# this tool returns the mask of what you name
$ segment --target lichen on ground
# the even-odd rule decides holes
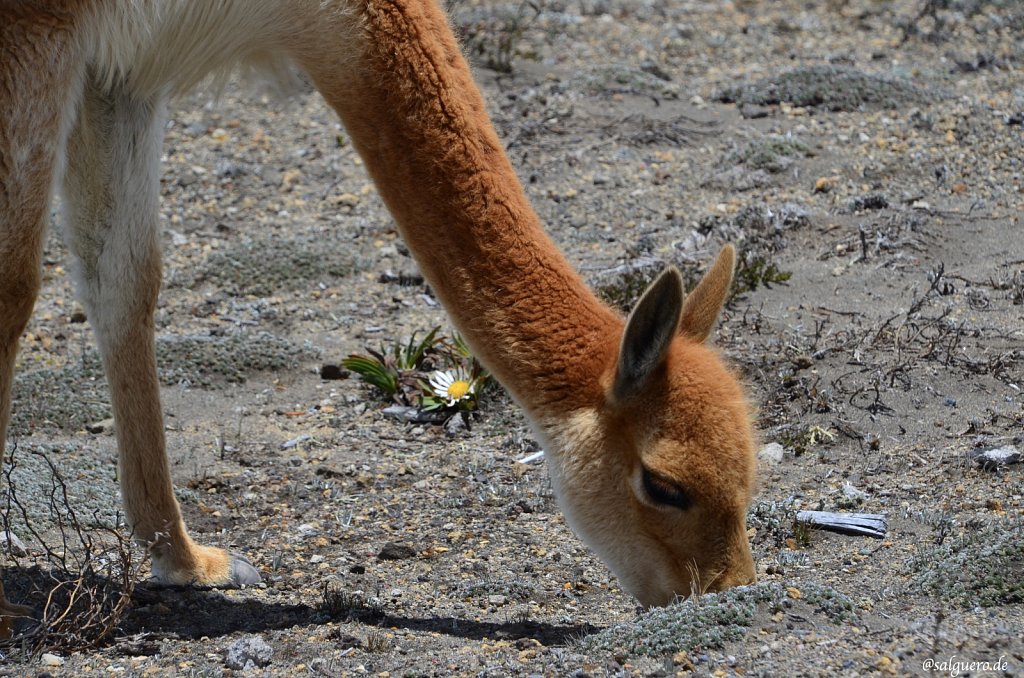
[[[797,68],[751,83],[725,89],[718,93],[717,100],[727,103],[754,105],[772,105],[787,103],[795,106],[821,108],[834,112],[897,108],[908,104],[927,101],[935,97],[910,83],[898,78],[871,74],[852,68],[833,65],[812,65]]]
[[[727,643],[742,638],[753,624],[759,607],[773,612],[789,607],[794,597],[800,598],[835,624],[845,620],[853,613],[853,603],[847,596],[828,587],[811,583],[802,585],[800,589],[784,586],[778,582],[764,582],[680,600],[666,607],[649,610],[630,622],[616,625],[582,639],[580,646],[585,651],[606,651],[623,652],[629,655],[669,656],[681,651],[720,649]]]
[[[994,522],[981,528],[968,530],[960,537],[944,539],[941,544],[934,544],[925,548],[909,561],[907,569],[912,575],[910,587],[913,591],[934,596],[963,608],[1011,605],[1024,603],[1024,533],[1024,520]]]
[[[239,332],[223,335],[159,336],[156,345],[158,375],[164,386],[187,385],[191,387],[214,388],[219,382],[244,383],[251,374],[294,368],[303,361],[314,359],[320,352],[311,345],[292,342],[267,332]],[[25,371],[16,375],[14,382],[14,404],[10,429],[13,435],[26,435],[37,430],[58,429],[73,432],[112,416],[109,395],[98,352],[94,349],[86,349],[80,358],[62,367]],[[72,399],[67,396],[69,391],[76,395]]]
[[[288,239],[272,236],[266,238],[249,240],[235,244],[224,250],[211,253],[196,274],[197,282],[210,281],[228,294],[266,296],[299,288],[306,284],[317,284],[327,278],[345,278],[358,268],[354,258],[342,242],[329,242],[306,239]]]

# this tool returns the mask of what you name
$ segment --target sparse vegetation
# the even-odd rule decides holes
[[[1024,579],[1020,576],[1024,569],[1024,521],[1011,519],[971,526],[958,537],[950,538],[943,535],[934,545],[924,547],[908,564],[908,571],[912,574],[909,587],[914,591],[928,594],[963,608],[1014,605],[1024,603]],[[935,528],[944,532],[950,528],[948,522]]]
[[[353,354],[342,360],[344,367],[360,375],[366,382],[374,387],[387,399],[404,406],[418,408],[426,412],[438,412],[450,416],[460,412],[476,411],[481,396],[491,380],[490,375],[472,355],[464,340],[457,333],[452,339],[439,334],[440,328],[436,327],[418,340],[415,333],[404,343],[396,342],[389,348],[382,345],[379,350],[367,349],[368,355]]]
[[[514,59],[518,57],[530,57],[532,54],[522,54],[523,34],[544,10],[545,0],[523,0],[513,5],[496,7],[463,7],[459,0],[447,0],[447,7],[454,18],[458,34],[467,54],[486,68],[502,73],[512,73]]]
[[[790,104],[795,106],[820,108],[831,111],[857,111],[871,109],[892,109],[914,103],[922,103],[934,97],[902,79],[871,74],[847,67],[831,65],[815,65],[798,68],[748,84],[726,89],[718,94],[717,100],[728,103],[763,105]]]
[[[486,579],[468,582],[459,586],[459,598],[475,598],[499,595],[513,600],[526,601],[536,594],[535,588],[523,582],[505,580]]]
[[[292,240],[281,238],[247,240],[233,244],[228,249],[211,253],[199,269],[196,278],[196,282],[209,282],[231,295],[264,297],[335,279],[342,279],[357,270],[357,264],[346,248],[331,245],[321,240]]]
[[[393,645],[392,635],[383,629],[374,629],[368,633],[364,645],[367,652],[374,653],[383,653],[388,651]]]
[[[70,653],[97,649],[111,641],[120,621],[129,607],[140,565],[133,555],[130,538],[116,526],[107,526],[95,518],[86,525],[62,476],[48,456],[41,452],[29,452],[45,462],[49,481],[48,518],[54,528],[45,530],[39,526],[44,521],[29,514],[37,498],[29,497],[29,504],[23,503],[18,483],[11,478],[18,465],[19,452],[16,447],[8,455],[2,475],[5,492],[0,510],[0,531],[10,535],[14,524],[20,525],[30,537],[27,554],[15,555],[8,542],[8,556],[31,563],[31,567],[14,577],[6,570],[6,594],[13,600],[31,604],[39,616],[18,623],[19,631],[13,638],[0,638],[0,658],[28,660],[46,652]],[[58,535],[55,542],[43,533]]]
[[[642,614],[634,621],[613,626],[585,638],[580,643],[584,651],[605,651],[633,656],[670,657],[679,652],[697,652],[720,648],[744,636],[753,623],[759,608],[770,613],[791,608],[800,598],[835,624],[851,617],[854,606],[848,597],[830,588],[812,583],[803,585],[801,589],[776,582],[764,582],[678,601],[667,607],[653,609]]]
[[[781,284],[789,281],[792,276],[791,272],[780,270],[775,263],[760,256],[749,257],[741,257],[734,278],[730,295],[730,300],[742,295],[756,290],[763,286],[769,288],[774,284]]]
[[[606,302],[624,313],[628,313],[649,285],[654,281],[664,268],[664,264],[660,261],[648,258],[641,258],[629,263],[625,264],[605,273],[595,288],[597,295]]]
[[[712,594],[680,600],[667,607],[652,609],[631,622],[616,625],[582,639],[581,646],[584,651],[622,652],[628,655],[671,656],[678,652],[722,648],[726,643],[742,637],[753,622],[757,606],[777,602],[787,594],[779,583],[763,583]]]
[[[795,456],[799,457],[818,446],[824,444],[829,444],[835,441],[835,434],[820,425],[811,425],[806,427],[789,428],[781,430],[778,437],[781,444],[788,448],[793,450]]]
[[[723,162],[727,165],[742,165],[751,170],[762,170],[772,173],[779,173],[784,171],[792,165],[796,157],[810,156],[810,149],[803,143],[793,138],[781,136],[770,136],[750,141],[744,146],[730,153]]]
[[[361,594],[349,591],[338,586],[329,583],[324,585],[322,593],[322,600],[319,608],[332,619],[347,619],[354,616],[366,608],[366,601]]]
[[[158,336],[156,347],[158,374],[163,385],[214,388],[220,383],[244,383],[254,372],[270,372],[295,368],[301,361],[314,359],[320,352],[310,345],[300,345],[266,332],[234,332],[218,335]],[[53,430],[78,431],[112,416],[107,385],[98,352],[89,347],[78,360],[71,361],[64,367],[22,371],[15,376],[14,398],[18,405],[13,411],[11,430],[15,433],[26,434],[36,430]],[[69,390],[77,394],[73,399],[66,396]]]
[[[230,383],[244,383],[254,372],[270,372],[296,368],[301,361],[316,359],[320,350],[308,344],[296,344],[268,332],[232,332],[226,334],[205,336],[197,335],[159,337],[157,343],[157,365],[161,381],[166,385],[187,384],[194,387],[213,387],[218,379]]]

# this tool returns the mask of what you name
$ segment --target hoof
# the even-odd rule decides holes
[[[248,560],[237,554],[231,554],[231,574],[229,587],[236,587],[252,585],[260,583],[262,579],[260,574],[256,568],[252,566]]]

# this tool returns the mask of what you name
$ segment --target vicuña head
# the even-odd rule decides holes
[[[593,403],[544,428],[555,492],[571,527],[604,559],[626,589],[645,606],[666,605],[676,597],[750,583],[756,577],[744,522],[754,483],[755,461],[748,409],[740,384],[705,341],[712,331],[731,284],[736,253],[727,245],[697,287],[685,298],[681,276],[674,268],[663,273],[643,295],[606,354],[604,370],[597,378],[600,388]]]

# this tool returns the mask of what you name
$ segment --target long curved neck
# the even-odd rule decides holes
[[[557,407],[570,410],[595,401],[600,373],[613,360],[621,319],[596,299],[545,233],[529,203],[485,111],[483,100],[443,15],[435,3],[410,0],[370,0],[361,4],[363,36],[360,64],[342,74],[309,69],[318,86],[339,113],[417,261],[455,323],[478,356],[528,410]]]

